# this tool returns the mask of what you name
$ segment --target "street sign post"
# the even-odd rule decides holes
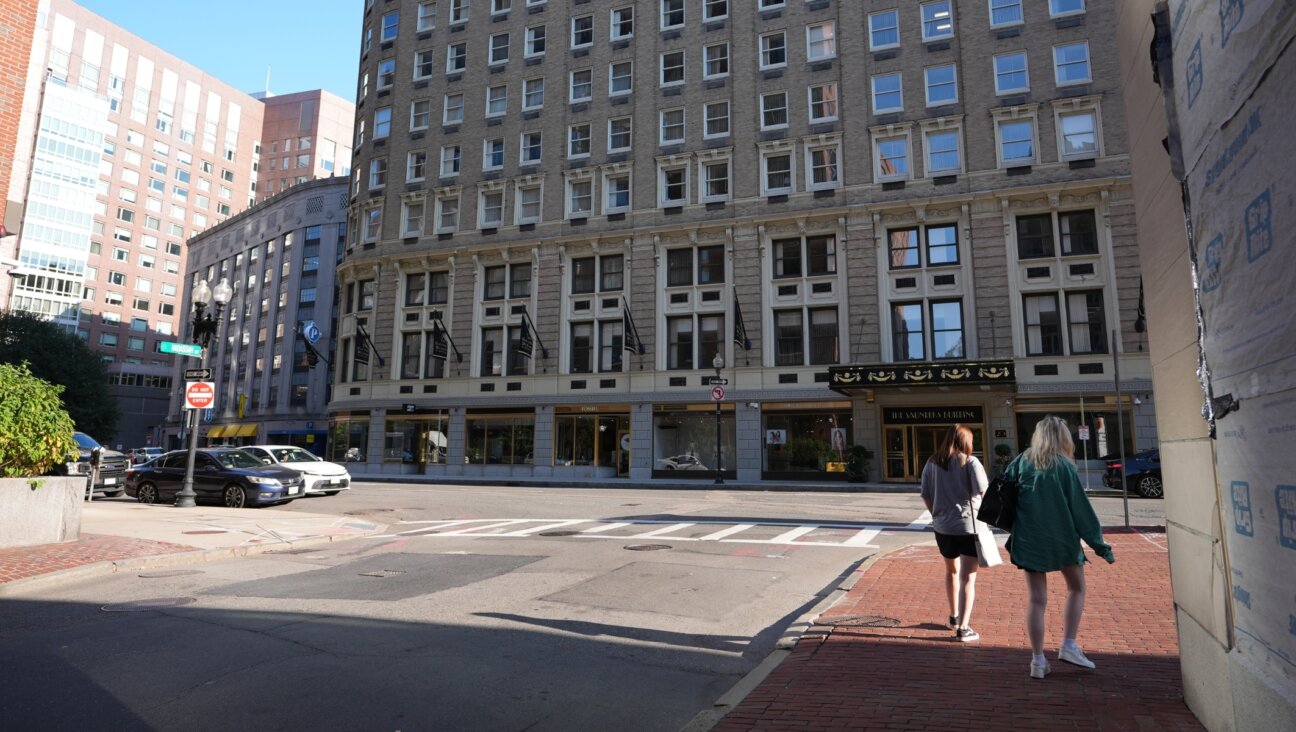
[[[712,386],[726,386],[729,384],[729,380],[727,378],[717,377],[709,377],[708,384]]]
[[[215,396],[214,382],[204,381],[198,382],[187,382],[185,392],[185,404],[186,408],[198,410],[213,407]]]
[[[722,401],[725,397],[725,391],[724,387],[720,385],[716,385],[711,388],[711,398],[717,402]]]
[[[162,353],[172,354],[186,356],[197,357],[201,358],[203,351],[202,347],[196,344],[188,344],[172,342],[161,342],[159,346]]]
[[[207,381],[212,381],[213,369],[209,368],[184,369],[184,378],[186,382]]]

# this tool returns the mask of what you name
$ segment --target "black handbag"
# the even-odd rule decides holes
[[[1016,513],[1018,494],[1018,484],[1016,480],[1000,475],[991,481],[982,499],[977,515],[977,519],[1005,531],[1011,531]]]

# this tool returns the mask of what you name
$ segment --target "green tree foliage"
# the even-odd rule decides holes
[[[107,373],[102,359],[75,334],[54,323],[27,313],[0,311],[0,363],[15,364],[28,363],[32,374],[41,379],[62,387],[62,405],[79,431],[86,433],[97,440],[106,443],[115,435],[119,413],[118,405],[108,389]]]
[[[61,405],[60,396],[62,388],[34,376],[25,364],[15,366],[0,362],[0,477],[21,477],[42,475],[50,471],[54,465],[67,460],[67,456],[75,452],[76,444],[73,438],[73,422]]]

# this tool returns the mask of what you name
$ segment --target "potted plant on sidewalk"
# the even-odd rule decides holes
[[[848,481],[858,483],[865,482],[868,478],[871,465],[870,461],[873,456],[872,451],[861,445],[852,445],[846,451],[846,472]]]

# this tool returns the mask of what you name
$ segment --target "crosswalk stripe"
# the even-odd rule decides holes
[[[875,529],[864,528],[842,543],[843,546],[860,547],[865,546],[869,546],[871,541],[878,536],[880,532]]]
[[[820,527],[817,525],[810,525],[806,526],[800,526],[784,533],[769,540],[769,543],[794,543],[795,539],[810,533]]]
[[[728,537],[742,532],[755,526],[755,524],[738,524],[738,525],[727,528],[699,538],[699,541],[719,541]]]
[[[511,519],[479,526],[474,526],[447,532],[442,532],[436,535],[443,536],[448,536],[467,535],[492,529],[534,521],[534,519]]]
[[[573,520],[566,520],[554,523],[543,524],[535,527],[530,527],[517,531],[500,534],[498,536],[525,536],[587,522],[584,520],[577,519]]]
[[[695,525],[694,523],[680,523],[654,530],[641,534],[636,535],[632,538],[640,539],[660,536]]]
[[[586,535],[594,534],[611,531],[628,526],[633,525],[629,522],[615,522],[587,529],[582,531],[581,534]]]
[[[466,519],[463,520],[439,521],[437,526],[427,526],[403,532],[399,532],[399,536],[409,536],[439,531],[450,526],[460,525],[477,521],[474,519]],[[428,522],[417,522],[420,523],[430,523]],[[405,522],[409,524],[415,522]]]

